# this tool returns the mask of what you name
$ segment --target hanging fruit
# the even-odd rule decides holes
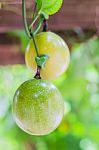
[[[45,135],[50,133],[56,129],[60,123],[62,119],[64,112],[64,104],[63,99],[59,91],[51,82],[47,81],[48,80],[52,80],[57,78],[67,70],[69,64],[70,58],[69,50],[67,45],[63,39],[54,33],[49,31],[48,32],[47,20],[49,19],[49,15],[51,15],[57,12],[60,8],[62,4],[62,0],[50,0],[52,1],[47,0],[43,1],[44,0],[36,0],[35,2],[35,6],[33,14],[33,19],[30,25],[28,25],[26,17],[26,5],[25,0],[22,0],[22,11],[24,24],[26,33],[30,40],[30,41],[27,47],[25,55],[26,65],[30,68],[35,72],[35,74],[34,78],[24,82],[23,84],[19,86],[19,87],[15,93],[12,106],[13,114],[15,120],[18,126],[24,131],[32,135]],[[35,21],[36,22],[36,26],[34,29]],[[43,25],[43,31],[41,30]]]

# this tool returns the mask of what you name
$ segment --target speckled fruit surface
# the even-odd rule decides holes
[[[41,70],[41,76],[43,79],[52,80],[56,79],[57,78],[61,75],[67,70],[70,60],[70,54],[69,49],[67,45],[61,37],[54,33],[50,32],[41,32],[35,36],[35,39],[38,50],[39,55],[45,54],[49,56],[49,58],[46,62],[46,63],[45,67]],[[26,65],[31,69],[35,72],[34,73],[36,72],[36,64],[35,60],[36,54],[35,48],[32,40],[31,40],[28,45],[26,50],[25,57]]]
[[[23,83],[17,90],[14,96],[13,105],[13,115],[16,122],[19,127],[26,132],[33,135],[45,135],[50,133],[56,129],[60,123],[62,119],[64,111],[64,103],[61,95],[59,91],[53,84],[48,81],[40,79],[39,80],[35,79],[31,79]]]

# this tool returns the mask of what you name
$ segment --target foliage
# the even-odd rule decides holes
[[[52,15],[59,11],[60,7],[61,8],[63,1],[64,0],[49,0],[51,1],[45,0],[36,0],[36,1],[38,8],[40,11],[41,12],[45,13],[47,15]]]
[[[64,98],[65,104],[65,113],[64,118],[58,129],[50,135],[41,137],[30,136],[19,129],[15,123],[12,116],[11,107],[12,102],[14,93],[19,85],[24,81],[31,78],[33,76],[31,72],[24,66],[20,65],[8,66],[5,67],[1,66],[0,69],[0,150],[4,150],[6,146],[8,150],[27,150],[31,149],[36,150],[90,150],[99,150],[99,38],[95,37],[81,44],[77,43],[73,44],[71,52],[71,63],[68,72],[63,75],[61,78],[53,82],[60,90]]]

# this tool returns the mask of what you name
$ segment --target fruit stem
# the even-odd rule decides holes
[[[33,17],[33,21],[30,26],[30,28],[28,25],[26,15],[26,0],[22,0],[22,13],[24,25],[27,36],[31,39],[32,37],[34,45],[37,56],[39,57],[38,49],[36,43],[35,39],[34,32],[32,32],[32,29],[31,29],[36,20],[38,19],[39,15],[39,13],[36,17],[35,15],[36,9],[37,4],[35,4]],[[41,67],[37,65],[37,71],[35,76],[34,77],[34,78],[39,79],[41,79],[40,75],[40,71]],[[37,30],[37,33],[40,28],[42,24],[42,21],[37,28],[36,32]]]
[[[39,66],[37,66],[37,71],[35,76],[34,77],[34,78],[39,79],[41,79],[40,73],[41,67]]]
[[[34,45],[36,52],[37,56],[39,56],[38,50],[35,39],[34,35],[31,31],[30,29],[30,34],[33,40]]]
[[[43,32],[47,32],[48,30],[48,24],[46,19],[44,19],[43,24]]]
[[[30,34],[32,37],[34,45],[36,52],[36,53],[39,58],[38,48],[37,48],[35,39],[34,35],[31,31],[30,29]],[[39,66],[37,66],[36,76],[35,74],[34,78],[39,79],[41,79],[40,73],[41,67]]]

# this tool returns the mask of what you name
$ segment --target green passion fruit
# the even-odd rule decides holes
[[[36,80],[38,79],[30,79],[32,80],[25,81],[17,90],[14,96],[13,104],[12,109],[13,107],[13,112],[14,118],[18,126],[23,130],[29,134],[34,135],[45,135],[50,133],[56,129],[60,123],[62,119],[64,111],[64,103],[61,95],[59,91],[53,84],[48,81],[42,79]]]
[[[57,78],[61,75],[67,70],[70,60],[70,54],[69,49],[67,45],[63,39],[59,36],[56,34],[52,32],[41,32],[35,36],[35,39],[38,50],[39,55],[43,55],[45,54],[49,56],[49,58],[46,62],[46,63],[45,67],[41,69],[41,75],[42,79],[53,80]],[[35,74],[37,66],[35,61],[36,53],[35,47],[32,40],[31,40],[28,45],[25,54],[25,59],[27,67],[31,69]]]

